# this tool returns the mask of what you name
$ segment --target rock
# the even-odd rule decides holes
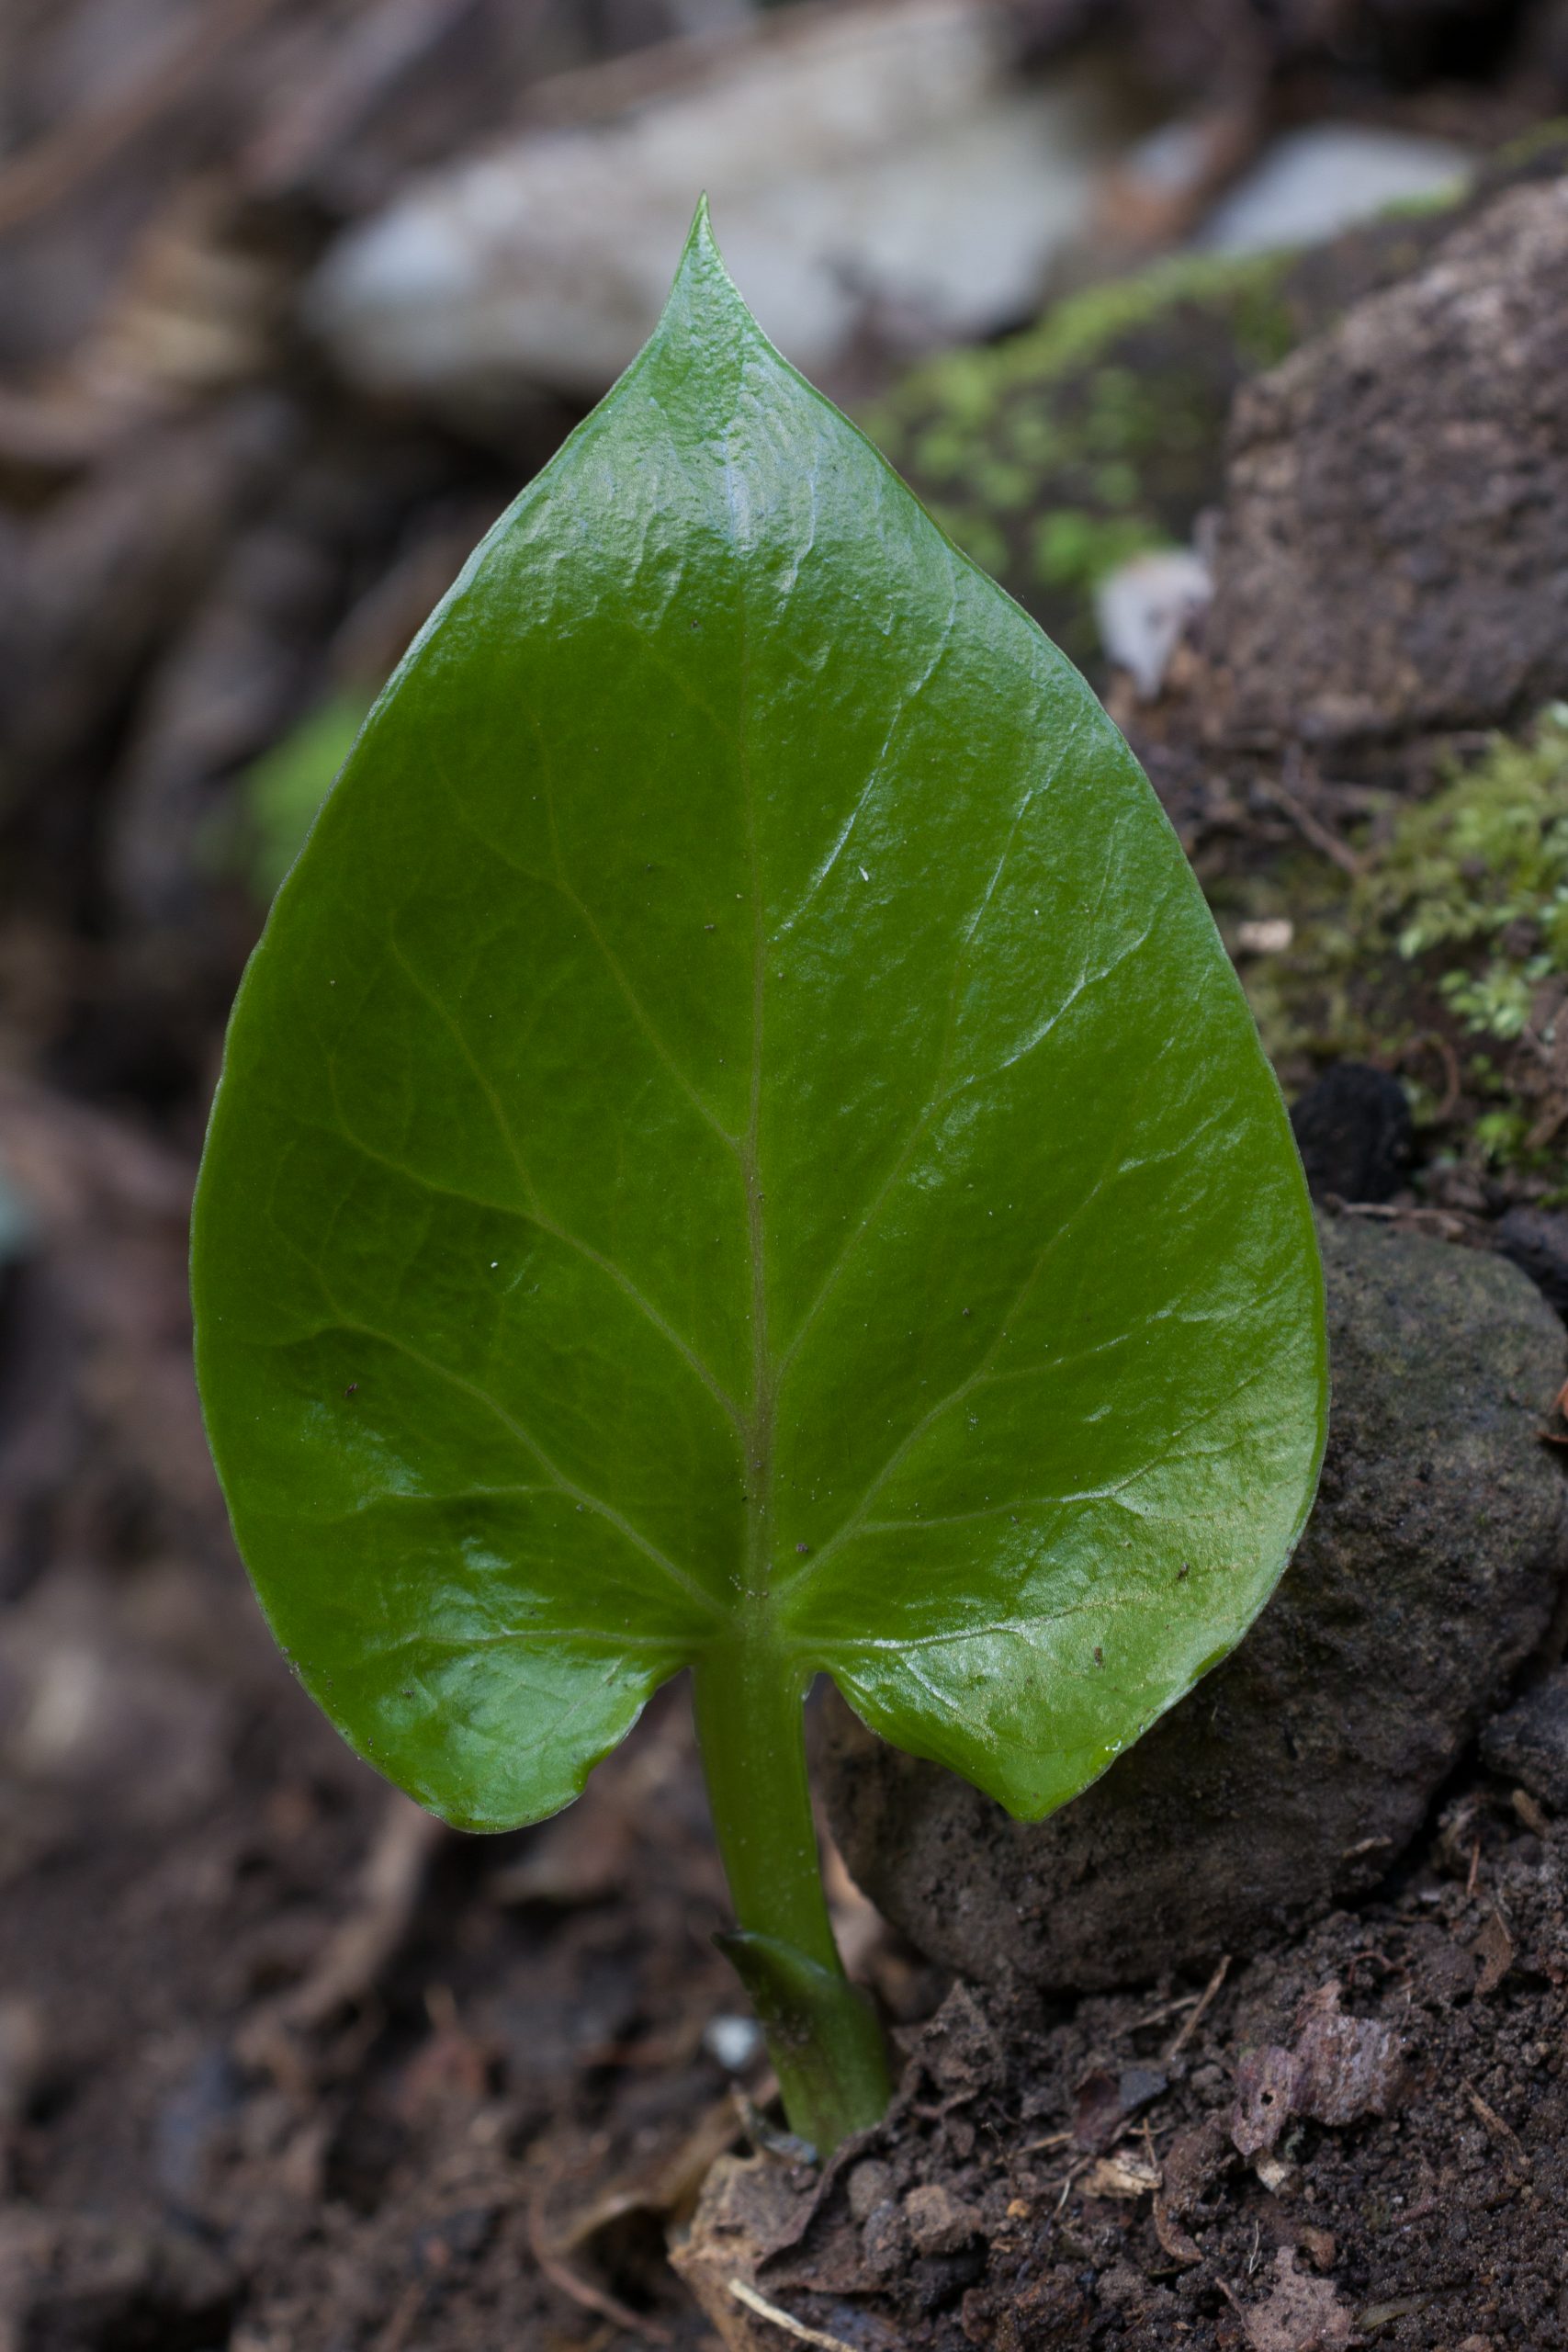
[[[874,2211],[890,2199],[893,2188],[892,2168],[886,2162],[868,2158],[855,2165],[849,2173],[846,2185],[851,2215],[857,2223],[864,2222]]]
[[[503,407],[532,385],[596,398],[632,358],[656,322],[698,190],[707,189],[726,256],[767,332],[809,373],[832,369],[864,326],[913,350],[998,330],[1030,311],[1051,258],[1088,224],[1101,167],[1125,134],[1117,82],[1089,61],[1027,87],[1011,75],[1005,11],[983,0],[882,0],[751,25],[663,59],[654,74],[621,61],[573,75],[566,91],[532,93],[533,124],[504,142],[425,175],[332,247],[308,295],[309,316],[347,377],[377,392],[428,396],[450,408]]]
[[[1335,1064],[1296,1101],[1290,1117],[1311,1191],[1319,1199],[1331,1194],[1346,1202],[1377,1204],[1389,1200],[1404,1181],[1410,1162],[1413,1139],[1411,1113],[1404,1089],[1396,1079],[1366,1064],[1347,1060]]]
[[[1354,224],[1375,218],[1393,204],[1440,198],[1468,179],[1474,160],[1465,150],[1445,141],[1353,123],[1317,122],[1283,134],[1212,210],[1195,241],[1202,249],[1234,254],[1267,252],[1326,241]]]
[[[903,2212],[914,2247],[919,2256],[947,2256],[959,2253],[981,2233],[980,2216],[942,2182],[931,2182],[912,2188],[903,2199]]]
[[[1072,2137],[1076,2148],[1096,2154],[1110,2148],[1122,2136],[1127,2120],[1167,2089],[1169,2077],[1161,2070],[1140,2065],[1124,2067],[1114,2076],[1103,2068],[1096,2068],[1077,2085],[1074,2094]]]
[[[1118,565],[1096,586],[1094,601],[1101,644],[1108,662],[1130,673],[1138,694],[1145,701],[1158,698],[1172,657],[1187,628],[1206,605],[1213,587],[1207,564],[1201,555],[1190,549],[1152,549]]]
[[[1129,559],[1190,541],[1200,514],[1218,502],[1223,487],[1225,424],[1238,384],[1293,349],[1303,325],[1281,291],[1286,266],[1275,258],[1188,257],[1076,293],[1053,307],[1037,325],[992,346],[942,353],[912,370],[866,416],[870,434],[964,549],[996,575],[1077,662],[1101,662],[1101,621],[1094,610],[1094,590]]]
[[[1558,1314],[1568,1317],[1568,1215],[1518,1204],[1507,1210],[1495,1227],[1495,1240],[1502,1252],[1527,1273]]]
[[[1568,131],[1540,130],[1492,160],[1462,202],[1367,220],[1332,241],[1292,254],[1186,254],[1066,296],[1025,332],[980,346],[944,352],[916,366],[866,416],[872,435],[967,553],[998,576],[1072,658],[1095,674],[1101,649],[1092,603],[1097,585],[1130,557],[1190,542],[1202,514],[1224,496],[1226,430],[1236,389],[1337,322],[1353,304],[1423,268],[1459,225],[1514,185],[1544,182],[1568,169]],[[1181,11],[1161,11],[1173,27]]]
[[[1224,514],[1215,546],[1215,588],[1206,639],[1216,669],[1213,724],[1223,740],[1263,745],[1297,739],[1326,748],[1500,724],[1530,715],[1568,686],[1568,177],[1511,190],[1452,233],[1420,274],[1358,303],[1335,328],[1243,389],[1234,409]]]
[[[1560,1667],[1484,1729],[1480,1742],[1482,1758],[1491,1770],[1514,1779],[1558,1814],[1568,1814],[1568,1667]]]
[[[861,2252],[865,2267],[874,2277],[882,2278],[901,2269],[909,2260],[908,2229],[900,2206],[889,2198],[874,2207],[866,2216],[862,2231]]]
[[[884,1748],[840,1704],[834,1707],[826,1791],[833,1829],[852,1873],[895,1925],[931,1957],[980,1980],[1091,1990],[1239,1952],[1377,1882],[1399,1857],[1481,1718],[1544,1632],[1568,1557],[1568,1498],[1560,1465],[1536,1432],[1564,1371],[1562,1329],[1522,1274],[1498,1258],[1346,1218],[1322,1218],[1335,1404],[1316,1510],[1279,1592],[1242,1646],[1076,1802],[1043,1825],[1015,1825],[987,1798],[934,1766]]]

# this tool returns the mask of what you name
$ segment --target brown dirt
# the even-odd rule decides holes
[[[742,2005],[707,1939],[723,1913],[682,1697],[671,1691],[561,1822],[494,1842],[431,1831],[343,1749],[274,1657],[232,1563],[162,1557],[99,1568],[57,1562],[0,1621],[7,1747],[0,1807],[1,2324],[16,2352],[469,2352],[711,2340],[660,2252],[711,2157],[738,2136],[726,2072],[703,2048],[705,2030]],[[1466,1782],[1404,1882],[1230,1974],[1179,2051],[1196,1984],[1050,2007],[959,1992],[921,2032],[896,2117],[812,2193],[812,2176],[778,2165],[794,2221],[814,2209],[803,2246],[759,2275],[766,2297],[852,2346],[1230,2346],[1568,2345],[1568,2266],[1563,2247],[1568,1831],[1495,1781]],[[1292,2119],[1260,2166],[1235,2153],[1234,2100],[1247,2052],[1299,2043],[1304,2001],[1333,1984],[1348,2016],[1387,2025],[1399,2054],[1387,2115]],[[924,2184],[979,2218],[948,2250],[919,2253],[903,2200]],[[866,1964],[906,2018],[932,2005],[938,1982],[883,1942]],[[1322,2116],[1357,2100],[1322,2064],[1279,2076]],[[1292,2261],[1312,2285],[1327,2334],[1280,2333]]]
[[[840,2154],[822,2187],[776,2165],[756,2288],[767,2301],[847,2345],[1035,2352],[1081,2346],[1301,2352],[1354,2344],[1546,2352],[1568,2343],[1564,2036],[1568,2001],[1568,1831],[1496,1782],[1464,1787],[1404,1883],[1228,1974],[1207,2002],[1195,1984],[1055,2008],[958,1988],[913,2045],[901,2102],[885,2128]],[[770,2352],[791,2339],[763,2323],[753,2340]],[[719,2240],[719,2269],[735,2268],[739,2240]]]
[[[136,1677],[163,1670],[171,1709],[205,1688],[213,1703],[179,1792],[126,1790],[135,1766],[101,1720],[94,1736],[118,1785],[6,1792],[10,1868],[0,1918],[0,2077],[11,2074],[6,2205],[0,2211],[0,2338],[19,2352],[236,2352],[604,2345],[638,2340],[547,2278],[552,2259],[585,2297],[611,2290],[689,2346],[703,2335],[660,2260],[660,2227],[733,2124],[710,2119],[727,2077],[700,2044],[714,2014],[741,2006],[708,1939],[723,1901],[681,1709],[662,1707],[560,1832],[483,1843],[404,1826],[423,1820],[355,1763],[273,1661],[243,1594],[169,1571],[93,1591],[87,1614]],[[325,2004],[308,1997],[359,1912],[366,1855],[405,1861],[419,1888],[403,1918],[369,1921],[368,1949]],[[70,1713],[73,1669],[90,1680],[79,1628],[50,1627],[51,1655],[28,1697],[31,1715]],[[99,1680],[95,1703],[111,1715],[126,1705],[118,1662]],[[604,2199],[625,2200],[602,2258],[592,2223]],[[178,1664],[140,1623],[177,1619]],[[325,2014],[296,2026],[289,2004]]]

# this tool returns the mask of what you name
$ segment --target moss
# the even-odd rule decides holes
[[[299,851],[316,814],[350,751],[367,714],[368,699],[341,694],[310,710],[288,734],[239,777],[235,797],[210,845],[214,864],[242,878],[259,905],[268,904]]]
[[[1550,706],[1527,741],[1498,741],[1474,769],[1452,778],[1433,800],[1404,811],[1359,893],[1368,915],[1397,927],[1399,952],[1408,960],[1436,950],[1473,952],[1444,973],[1440,986],[1474,1031],[1507,1039],[1521,1034],[1530,991],[1548,977],[1568,974],[1568,704]]]
[[[1558,171],[1568,162],[1568,116],[1555,116],[1531,125],[1503,145],[1493,157],[1488,175],[1493,181],[1532,171],[1543,164]]]
[[[1168,536],[1156,524],[1136,512],[1108,514],[1061,507],[1045,514],[1037,525],[1033,541],[1033,578],[1047,588],[1092,592],[1097,582],[1122,562],[1154,547],[1168,545]]]
[[[1472,182],[1469,173],[1461,172],[1438,187],[1394,199],[1381,208],[1377,217],[1385,222],[1410,220],[1421,220],[1456,209],[1470,193]]]
[[[1429,800],[1392,806],[1364,832],[1361,872],[1354,880],[1296,854],[1230,896],[1216,892],[1216,913],[1235,939],[1236,917],[1289,914],[1297,934],[1285,955],[1242,961],[1243,976],[1266,1046],[1289,1082],[1321,1060],[1348,1054],[1401,1067],[1421,1121],[1442,1125],[1469,1158],[1568,1181],[1568,705],[1551,705],[1525,737],[1496,740],[1473,765],[1451,769]]]
[[[1077,659],[1092,661],[1098,649],[1090,603],[1097,581],[1128,555],[1185,539],[1197,511],[1218,493],[1224,424],[1236,384],[1292,349],[1300,330],[1280,290],[1285,257],[1187,257],[1084,291],[1057,304],[1037,326],[995,345],[944,354],[919,366],[866,419],[868,428],[958,542],[1006,583]]]

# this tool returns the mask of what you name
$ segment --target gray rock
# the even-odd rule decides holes
[[[1335,1392],[1329,1444],[1316,1510],[1279,1592],[1241,1647],[1075,1803],[1042,1825],[1019,1825],[965,1782],[882,1746],[837,1702],[831,1711],[826,1785],[831,1825],[858,1883],[915,1945],[976,1979],[1068,1989],[1106,1987],[1235,1952],[1378,1882],[1412,1838],[1463,1747],[1546,1628],[1568,1558],[1568,1486],[1536,1432],[1563,1374],[1563,1329],[1524,1275],[1505,1260],[1355,1220],[1322,1217]]]
[[[1347,745],[1525,718],[1568,687],[1568,178],[1509,191],[1452,234],[1420,273],[1355,305],[1339,323],[1238,394],[1207,640],[1215,666],[1214,725],[1229,741]]]
[[[1559,1814],[1568,1814],[1568,1668],[1559,1668],[1484,1729],[1481,1742],[1482,1759],[1494,1770],[1510,1776]]]

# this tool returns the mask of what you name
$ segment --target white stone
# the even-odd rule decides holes
[[[698,196],[705,187],[727,262],[768,334],[805,370],[829,371],[867,317],[909,345],[976,337],[1023,316],[1036,304],[1051,258],[1087,224],[1101,164],[1122,144],[1121,101],[1105,69],[1086,64],[1028,90],[1008,79],[999,11],[978,0],[879,0],[792,24],[786,12],[749,37],[699,51],[683,84],[626,102],[624,82],[604,81],[606,112],[563,126],[535,128],[418,181],[381,213],[343,233],[307,291],[306,316],[347,376],[376,390],[459,399],[497,395],[517,382],[594,395],[630,360],[655,322]]]
[[[1151,551],[1128,559],[1103,578],[1095,591],[1095,610],[1102,647],[1109,662],[1130,673],[1141,699],[1155,700],[1160,692],[1169,662],[1190,621],[1206,605],[1213,592],[1209,565],[1195,550],[1175,548]]]
[[[1193,242],[1210,252],[1241,254],[1322,243],[1398,203],[1432,198],[1469,178],[1472,160],[1463,148],[1438,139],[1354,124],[1320,123],[1284,133],[1267,149],[1258,163],[1212,209]]]
[[[1237,926],[1236,944],[1238,953],[1265,956],[1285,952],[1292,944],[1294,934],[1293,921],[1284,917],[1245,920]]]
[[[761,2029],[753,2018],[737,2014],[721,2013],[709,2020],[703,2036],[704,2047],[711,2057],[730,2073],[740,2073],[748,2066],[760,2049],[762,2038]]]

